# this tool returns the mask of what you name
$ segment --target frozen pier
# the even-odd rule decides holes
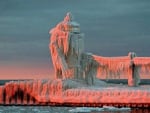
[[[122,107],[149,107],[150,105],[150,89],[149,85],[142,85],[138,87],[129,87],[125,85],[107,84],[98,80],[96,85],[90,86],[90,87],[83,83],[77,82],[73,80],[65,80],[63,81],[59,79],[56,80],[40,80],[20,81],[9,82],[2,86],[0,88],[0,104],[3,105],[49,105],[78,106],[101,106],[108,105]]]

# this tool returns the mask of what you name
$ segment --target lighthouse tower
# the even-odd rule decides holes
[[[84,51],[84,40],[83,35],[84,34],[80,33],[80,25],[76,22],[73,19],[73,17],[71,13],[67,13],[63,21],[59,23],[49,32],[51,35],[50,40],[50,44],[49,46],[52,58],[53,64],[55,71],[55,78],[66,79],[70,78],[77,79],[82,79],[82,74],[83,76],[81,69],[81,58]]]

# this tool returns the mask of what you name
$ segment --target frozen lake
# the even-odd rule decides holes
[[[75,109],[75,107],[59,107],[43,106],[0,106],[0,113],[73,113],[69,111],[73,110],[71,109]],[[150,111],[149,109],[141,109],[135,108],[137,109],[133,109],[130,111],[102,111],[86,112],[73,112],[76,113],[149,113]]]

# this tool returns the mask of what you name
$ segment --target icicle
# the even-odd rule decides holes
[[[94,60],[98,63],[97,75],[100,76],[106,75],[107,78],[117,76],[119,77],[121,74],[126,73],[127,73],[127,69],[129,68],[130,60],[131,59],[127,56],[119,57],[104,57],[93,55]]]
[[[145,74],[149,75],[150,71],[150,57],[138,57],[134,58],[134,61],[135,65],[139,67],[140,68],[140,72],[141,74]]]
[[[69,51],[69,47],[70,39],[69,33],[66,33],[65,36],[63,43],[64,47],[63,45],[64,49],[62,50],[64,50],[64,54],[67,55]]]

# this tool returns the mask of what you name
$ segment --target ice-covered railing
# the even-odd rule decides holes
[[[134,60],[135,65],[139,67],[140,69],[140,74],[143,74],[148,75],[150,72],[150,57],[135,57]]]
[[[147,75],[147,77],[150,73],[150,57],[137,57],[133,54],[136,54],[132,52],[127,56],[115,57],[105,57],[94,55],[92,55],[93,61],[97,63],[95,63],[96,71],[96,77],[101,78],[103,77],[101,76],[105,76],[107,78],[105,79],[116,78],[121,78],[119,77],[123,75],[127,76],[128,80],[128,85],[135,86],[136,86],[140,83],[140,79],[143,75]],[[92,69],[93,69],[93,67],[89,68]]]
[[[129,56],[117,57],[105,57],[93,55],[93,59],[98,63],[97,72],[97,77],[104,76],[105,74],[107,78],[119,78],[121,74],[122,75],[128,75],[129,73],[130,64],[130,60]]]

